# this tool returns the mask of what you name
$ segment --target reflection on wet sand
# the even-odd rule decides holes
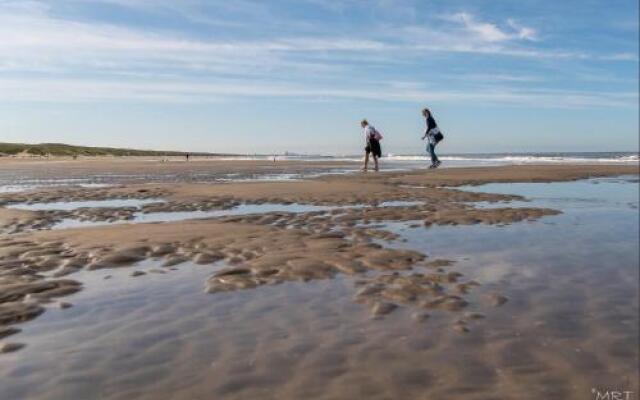
[[[189,187],[189,193],[156,186],[143,194],[161,194],[168,201],[141,207],[199,207],[217,197],[215,208],[236,202],[305,203],[330,209],[229,216],[211,220],[22,232],[3,236],[0,284],[13,297],[2,300],[2,316],[31,320],[23,324],[9,318],[4,329],[17,329],[1,341],[25,346],[0,355],[0,387],[8,398],[58,399],[79,398],[132,399],[243,399],[464,398],[589,399],[592,387],[637,391],[638,331],[638,214],[625,204],[638,198],[637,183],[615,182],[623,187],[602,206],[586,208],[577,200],[591,196],[573,182],[574,197],[555,204],[556,212],[534,194],[526,209],[511,209],[508,204],[482,213],[468,201],[521,200],[518,196],[467,193],[448,189],[412,189],[384,183],[378,178],[365,182],[330,180],[327,188],[303,184],[304,191],[288,184],[276,186]],[[22,313],[18,306],[38,307],[38,314]],[[370,202],[368,207],[335,207],[362,203],[361,195]],[[123,196],[139,192],[134,187],[118,189]],[[418,203],[383,204],[383,199]]]

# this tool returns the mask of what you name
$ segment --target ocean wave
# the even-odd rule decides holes
[[[540,163],[639,163],[640,159],[639,154],[619,153],[590,153],[585,155],[568,153],[556,155],[542,154],[494,154],[442,155],[438,157],[443,161],[484,164],[517,164]],[[363,156],[359,155],[274,155],[239,155],[237,156],[222,156],[212,157],[217,159],[245,161],[286,161],[293,160],[314,162],[323,161],[335,161],[358,162],[363,161]],[[430,160],[429,155],[393,154],[387,154],[382,158],[387,161],[400,162],[426,162]]]
[[[551,156],[522,155],[514,156],[453,156],[444,155],[439,157],[443,161],[475,162],[478,163],[500,163],[515,164],[538,163],[638,163],[640,160],[638,154],[632,155],[625,155],[610,157]],[[390,155],[385,159],[395,161],[425,161],[430,159],[425,155]]]

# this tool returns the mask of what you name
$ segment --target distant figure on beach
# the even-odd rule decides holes
[[[374,163],[374,170],[377,171],[379,170],[378,159],[381,155],[381,151],[380,140],[382,139],[382,135],[371,125],[370,125],[366,119],[361,121],[361,125],[364,130],[365,139],[366,141],[365,154],[365,158],[363,171],[367,172],[369,160],[370,153],[373,157]]]
[[[428,108],[424,108],[422,111],[422,115],[426,118],[426,129],[425,133],[421,139],[424,140],[426,137],[428,141],[426,150],[430,154],[431,160],[431,164],[429,168],[436,168],[441,165],[441,163],[438,158],[435,152],[436,145],[444,138],[438,127],[436,122]]]
[[[189,161],[190,155],[190,153],[186,153],[185,155],[186,161]]]

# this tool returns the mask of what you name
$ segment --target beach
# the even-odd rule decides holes
[[[379,173],[358,173],[359,164],[349,160],[163,160],[133,157],[79,160],[0,160],[0,300],[0,397],[10,399],[304,399],[426,399],[439,398],[590,399],[596,389],[638,392],[638,163],[580,163],[472,166],[436,169],[395,168]]]

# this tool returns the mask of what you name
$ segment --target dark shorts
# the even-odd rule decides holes
[[[365,151],[367,154],[370,153],[377,157],[381,157],[381,149],[379,141],[375,139],[370,139],[366,147],[365,146]]]

